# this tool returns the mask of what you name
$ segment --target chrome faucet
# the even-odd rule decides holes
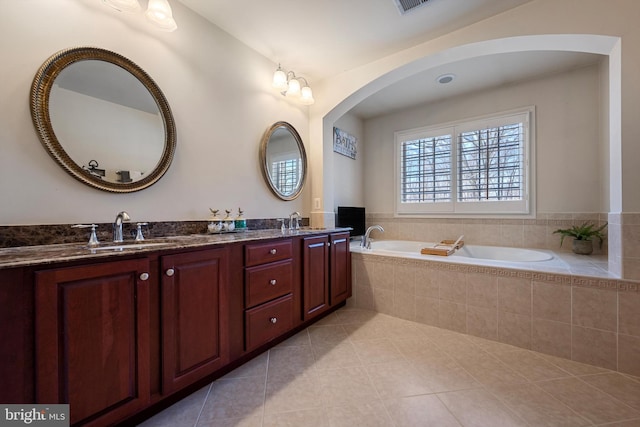
[[[122,225],[123,221],[129,221],[130,219],[129,215],[124,211],[120,211],[117,215],[113,225],[113,242],[118,243],[123,242],[123,227]]]
[[[296,211],[296,212],[291,213],[289,216],[289,230],[298,230],[299,228],[299,221],[301,217],[300,213]],[[296,221],[294,225],[293,220],[295,217]]]
[[[370,237],[369,237],[372,230],[377,230],[381,232],[385,232],[382,226],[379,225],[369,226],[365,233],[362,239],[360,247],[366,249],[371,249],[371,241]]]

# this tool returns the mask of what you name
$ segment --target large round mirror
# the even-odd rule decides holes
[[[283,200],[292,200],[299,196],[302,190],[306,176],[307,164],[306,152],[300,136],[296,130],[290,123],[280,121],[273,124],[265,133],[260,144],[260,158],[262,173],[269,187],[276,196]]]
[[[147,73],[130,60],[118,54],[103,49],[88,47],[80,47],[60,51],[49,58],[38,70],[31,88],[31,113],[34,125],[41,141],[49,153],[70,175],[84,183],[104,191],[124,193],[138,191],[152,185],[165,174],[172,160],[176,144],[176,134],[174,120],[167,101],[160,89]]]

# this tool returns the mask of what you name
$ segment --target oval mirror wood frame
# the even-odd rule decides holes
[[[305,183],[307,172],[307,157],[303,142],[298,132],[290,123],[283,121],[279,121],[269,127],[263,136],[260,146],[260,162],[262,174],[267,184],[274,195],[282,200],[289,201],[296,199],[302,191]],[[273,181],[269,172],[269,167],[267,155],[267,149],[271,138],[275,131],[282,128],[287,130],[296,142],[300,154],[302,173],[296,189],[289,194],[286,194],[279,189]]]
[[[154,184],[166,173],[172,161],[176,147],[176,132],[174,119],[167,100],[158,86],[144,70],[126,57],[104,49],[92,47],[77,47],[59,51],[46,60],[35,75],[31,88],[30,97],[30,105],[32,121],[42,144],[54,160],[68,173],[76,179],[85,184],[100,190],[117,193],[128,193],[142,190]],[[52,126],[49,108],[49,100],[53,84],[60,73],[71,64],[84,60],[96,60],[108,62],[122,68],[137,78],[148,91],[155,101],[161,114],[164,127],[164,147],[160,160],[155,168],[138,181],[126,183],[117,183],[105,181],[92,175],[72,160],[62,146],[55,133]]]

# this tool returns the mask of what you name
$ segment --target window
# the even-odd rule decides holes
[[[447,125],[396,132],[397,192],[396,213],[414,215],[439,213],[482,214],[529,214],[531,192],[530,188],[529,163],[532,146],[529,130],[533,108],[523,111],[468,121],[462,121]]]

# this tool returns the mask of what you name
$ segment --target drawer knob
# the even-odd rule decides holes
[[[175,274],[175,270],[172,268],[170,268],[166,270],[165,274],[170,277],[174,275]]]
[[[271,253],[269,254],[275,255],[277,252],[278,251],[274,248],[269,251]]]
[[[149,273],[148,273],[144,272],[146,273],[141,273],[139,277],[141,281],[146,281],[149,277]]]
[[[276,279],[271,279],[270,281],[270,285],[276,285],[277,282]]]
[[[276,317],[272,317],[271,316],[270,321],[272,324],[276,324],[277,323],[277,319]]]

